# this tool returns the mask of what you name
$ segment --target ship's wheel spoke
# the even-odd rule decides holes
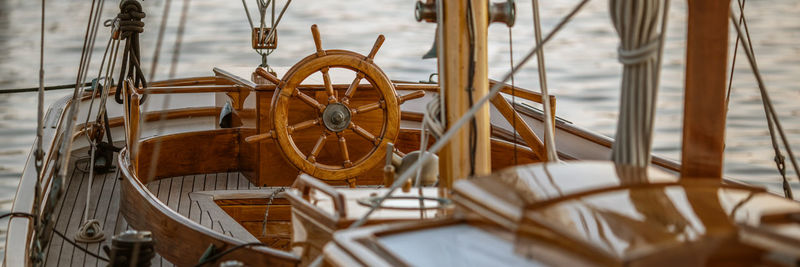
[[[324,85],[325,87],[325,91],[328,97],[328,103],[333,103],[337,102],[337,100],[330,78],[329,73],[329,69],[330,68],[327,67],[320,69],[321,74],[322,73]]]
[[[323,50],[318,26],[313,25],[311,29],[316,52],[302,59],[281,79],[262,73],[260,75],[280,85],[275,90],[276,96],[270,106],[272,131],[256,136],[261,139],[273,138],[284,158],[302,172],[307,173],[324,180],[348,181],[351,186],[355,186],[355,178],[359,177],[385,161],[386,147],[380,145],[383,141],[395,142],[399,133],[400,112],[398,103],[400,100],[391,81],[373,61],[384,40],[384,36],[379,36],[368,55],[344,50]],[[338,71],[349,71],[352,82],[341,86],[334,84],[333,75],[339,75]],[[302,84],[312,75],[318,79],[321,73],[322,81],[306,85]],[[382,111],[365,114],[362,122],[358,121],[357,113],[366,113],[378,109]],[[311,106],[316,111],[310,111],[305,105]],[[355,146],[349,148],[347,140]],[[332,157],[321,161],[319,157]],[[349,137],[350,133],[361,137]],[[339,155],[333,146],[338,146]]]
[[[322,111],[325,109],[325,106],[321,104],[315,99],[304,93],[298,90],[293,91],[299,99],[310,106],[319,110]]]
[[[358,72],[355,78],[348,88],[345,93],[345,95],[343,98],[343,102],[349,104],[349,99],[351,99],[355,93],[361,81],[364,77],[364,73]]]
[[[327,133],[324,133],[319,136],[311,152],[308,156],[307,158],[309,162],[315,163],[316,161],[316,157],[318,156],[322,149],[326,141],[327,137]]]
[[[373,135],[365,129],[359,126],[352,122],[351,121],[350,127],[352,130],[360,136],[374,144],[377,144],[378,142],[374,135]]]
[[[343,166],[345,167],[349,167],[353,166],[352,163],[349,158],[349,155],[346,142],[345,136],[338,133],[337,133],[339,145],[343,160]]]
[[[355,110],[352,111],[353,114],[359,114],[368,112],[374,110],[379,109],[383,107],[383,100],[357,107]]]
[[[306,129],[319,124],[321,119],[319,118],[315,118],[317,119],[313,119],[294,124],[288,127],[288,130],[290,134],[296,131]]]

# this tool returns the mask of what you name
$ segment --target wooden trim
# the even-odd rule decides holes
[[[197,77],[183,78],[167,80],[150,82],[149,86],[153,87],[170,86],[191,86],[213,84],[216,82],[216,77],[212,76],[203,76],[201,77]]]
[[[424,114],[422,113],[407,111],[401,111],[401,120],[412,121],[420,122],[423,120]]]
[[[507,121],[516,127],[515,131],[518,132],[527,145],[534,150],[539,159],[547,159],[547,152],[541,139],[537,136],[519,113],[517,113],[503,96],[498,94],[490,100],[495,107]]]
[[[692,177],[703,177],[721,180],[722,176],[723,155],[725,143],[727,58],[728,54],[729,0],[689,0],[688,5],[688,18],[685,91],[684,100],[683,130],[681,176],[685,178]]]
[[[226,82],[239,85],[246,87],[250,89],[257,89],[259,85],[249,80],[240,77],[222,69],[215,67],[213,71],[218,82]]]
[[[767,193],[766,189],[752,186],[730,183],[725,183],[707,178],[703,178],[696,180],[680,180],[676,182],[635,183],[593,189],[556,197],[539,201],[525,207],[526,210],[530,210],[539,209],[551,205],[570,200],[578,199],[587,196],[623,190],[632,190],[654,188],[660,188],[674,186],[681,186],[685,188],[690,188],[694,189],[707,188],[734,189],[745,190],[755,193]],[[710,180],[704,181],[701,179],[708,179]]]
[[[135,91],[139,94],[175,94],[198,93],[205,93],[228,92],[239,92],[243,87],[239,85],[199,85],[195,86],[172,86],[150,87],[139,89],[138,87]]]
[[[142,182],[148,182],[162,178],[205,173],[237,171],[249,163],[240,161],[240,145],[250,145],[241,143],[240,135],[243,128],[227,128],[193,132],[180,133],[153,137],[141,140],[140,144],[139,165],[135,168],[138,178],[144,178]],[[158,166],[155,172],[150,171],[151,158],[155,148],[160,142]],[[153,173],[153,177],[149,177],[151,172]]]
[[[127,160],[127,150],[123,149],[118,156],[118,167],[121,171],[123,180],[120,192],[121,196],[120,205],[121,212],[132,228],[151,231],[154,239],[156,251],[165,259],[179,266],[193,266],[204,252],[207,246],[212,244],[218,249],[225,249],[245,243],[242,241],[208,229],[184,217],[168,207],[149,191],[133,173],[130,164]],[[246,247],[232,252],[222,257],[219,261],[235,259],[251,266],[296,266],[299,262],[299,257],[290,253],[263,247]],[[179,240],[173,237],[181,237]]]
[[[540,93],[534,92],[528,89],[518,87],[503,83],[500,92],[534,102],[541,104],[543,104],[543,97]],[[556,102],[556,97],[550,94],[549,98],[551,115],[551,120],[555,126]],[[500,81],[489,80],[490,86],[495,86]]]

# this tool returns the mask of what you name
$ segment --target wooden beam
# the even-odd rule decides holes
[[[498,94],[490,100],[491,102],[509,123],[516,127],[514,130],[522,137],[525,142],[536,154],[539,159],[547,159],[546,150],[542,142],[525,121],[513,108],[503,96]]]
[[[469,69],[470,49],[467,1],[440,1],[441,42],[439,49],[439,69],[445,102],[446,119],[448,128],[467,112],[470,107],[466,90],[468,86],[470,76]],[[467,125],[458,131],[440,153],[440,186],[448,192],[454,180],[467,178],[470,174],[470,145],[469,132],[471,127]],[[474,21],[474,33],[475,65],[473,77],[473,100],[476,101],[488,93],[487,41],[486,37],[488,20],[486,0],[470,0],[472,5]],[[490,173],[491,157],[489,141],[490,133],[489,108],[487,104],[475,116],[477,127],[477,141],[475,157],[475,175],[481,175]]]
[[[692,177],[703,177],[721,179],[723,158],[726,114],[726,107],[725,102],[726,94],[729,0],[688,0],[688,22],[684,111],[681,176],[685,178]]]

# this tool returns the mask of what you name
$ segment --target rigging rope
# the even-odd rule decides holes
[[[69,84],[49,86],[42,86],[43,91],[59,90],[64,89],[73,89],[77,86],[81,88],[91,86],[91,83],[86,83],[78,85],[74,84]],[[38,92],[40,89],[40,87],[32,87],[28,88],[22,88],[4,89],[0,89],[0,94],[26,93],[31,92]],[[43,104],[43,98],[42,100],[42,106]]]
[[[741,44],[746,55],[752,71],[756,79],[761,96],[773,148],[775,155],[774,159],[776,163],[778,170],[782,177],[782,182],[784,193],[786,198],[794,199],[791,187],[785,175],[785,158],[781,153],[775,133],[776,128],[786,150],[798,178],[800,178],[800,170],[792,150],[769,95],[757,64],[751,40],[747,26],[746,18],[744,16],[743,1],[739,5],[743,24],[745,28],[745,34],[738,23],[737,25],[732,6],[730,12],[730,18],[738,37],[742,40]]]
[[[44,153],[42,147],[44,107],[44,93],[45,89],[44,84],[44,46],[45,24],[45,0],[42,0],[41,15],[40,49],[40,54],[39,83],[37,101],[37,118],[36,141],[35,160],[35,164],[37,171],[37,177],[42,174],[41,168],[43,164],[42,159],[43,161]],[[37,182],[37,189],[39,189],[39,183]]]
[[[513,43],[512,30],[512,26],[507,26],[508,30],[509,39],[509,55],[510,71],[512,74],[510,78],[511,83],[511,87],[512,95],[511,93],[512,103],[512,108],[516,106],[516,91],[514,75],[513,76],[514,68]],[[514,151],[513,155],[514,165],[518,165],[518,155],[517,122],[516,124],[517,116],[517,112],[512,112],[513,120],[512,118],[513,140],[513,147]],[[547,118],[547,116],[544,117]]]
[[[401,174],[397,178],[384,195],[376,199],[364,215],[348,227],[348,229],[356,228],[364,224],[370,215],[388,198],[414,174],[416,170],[422,167],[423,163],[429,161],[432,155],[440,151],[444,146],[455,134],[462,127],[470,121],[482,106],[499,93],[505,82],[509,80],[511,76],[518,71],[547,43],[590,1],[588,0],[582,0],[543,38],[541,43],[529,51],[518,64],[497,83],[491,87],[488,93],[480,99],[461,117],[446,131],[442,134],[440,138],[428,149],[429,153],[422,154],[414,164]]]
[[[735,71],[734,66],[735,68],[739,46],[740,38],[738,35],[736,37],[732,61],[730,69],[730,74],[729,78],[725,104],[726,104],[726,108],[729,107],[731,91],[732,89],[732,83]],[[744,19],[744,15],[743,8],[744,10],[744,5],[746,1],[738,0],[740,9],[740,14],[738,24],[740,27],[742,24]]]
[[[475,23],[472,5],[472,0],[467,0],[467,17],[469,48],[468,70],[467,75],[468,75],[467,88],[465,88],[468,99],[468,104],[471,108],[474,104],[474,80],[476,64],[475,35]],[[469,140],[469,178],[475,175],[477,145],[477,120],[473,117],[470,121],[470,127],[468,136]]]
[[[117,17],[119,24],[119,39],[125,39],[126,43],[124,48],[117,88],[121,88],[125,79],[131,79],[136,87],[147,87],[147,83],[140,64],[140,54],[139,33],[144,32],[144,22],[140,21],[147,15],[142,10],[141,4],[136,0],[124,0],[120,2],[120,12]],[[115,95],[115,101],[119,104],[123,103],[121,96],[122,90],[116,90]],[[147,95],[142,95],[141,103],[145,101]]]
[[[94,39],[99,21],[99,14],[102,10],[103,2],[102,0],[98,6],[97,0],[93,0],[88,18],[87,24],[76,83],[70,102],[71,103],[66,111],[65,116],[59,123],[67,123],[63,131],[56,133],[56,139],[61,141],[52,145],[58,148],[53,157],[54,163],[51,174],[55,176],[50,187],[46,204],[41,212],[41,216],[35,232],[35,243],[31,251],[32,262],[39,263],[43,258],[43,248],[48,246],[50,235],[48,234],[53,228],[53,222],[52,217],[55,206],[59,202],[65,191],[63,184],[67,173],[67,168],[61,168],[69,162],[70,152],[72,148],[72,136],[77,118],[79,105],[80,85],[91,61],[91,56],[93,51]]]
[[[163,42],[164,33],[166,28],[167,22],[169,16],[169,12],[171,4],[171,0],[166,0],[164,6],[161,22],[158,33],[156,42],[156,46],[154,50],[153,61],[152,61],[150,73],[148,78],[152,81],[154,78],[158,64],[160,54],[160,50]]]
[[[168,79],[172,79],[175,77],[181,48],[187,20],[187,16],[190,5],[190,0],[184,0],[182,4],[181,15],[179,22],[175,44],[173,51]],[[150,160],[150,167],[147,177],[155,177],[156,172],[162,146],[162,141],[160,140],[154,144],[153,155],[152,153]],[[170,94],[166,94],[162,103],[161,111],[166,111],[170,104],[172,95]],[[156,135],[161,136],[164,131],[164,123],[160,123],[157,128]],[[167,112],[160,112],[159,121],[162,122],[166,120]],[[148,110],[150,101],[145,105],[145,110]],[[142,117],[138,123],[142,124],[144,121]]]
[[[40,49],[40,58],[39,81],[37,104],[37,126],[36,133],[37,133],[35,142],[36,144],[36,149],[34,153],[35,157],[35,164],[37,175],[37,177],[34,189],[34,196],[33,211],[38,214],[41,203],[41,179],[43,172],[42,168],[43,164],[44,153],[42,144],[43,140],[43,131],[44,123],[43,119],[44,91],[44,69],[43,65],[44,61],[44,46],[45,24],[45,0],[42,0],[41,15]],[[38,217],[32,218],[34,222],[34,227],[38,227],[39,223]]]
[[[260,40],[271,40],[274,36],[277,30],[277,27],[290,4],[291,4],[292,0],[288,0],[281,10],[277,18],[277,20],[275,15],[277,0],[264,2],[260,0],[256,0],[260,18],[260,26],[257,38]],[[254,51],[262,57],[261,67],[269,68],[267,61],[267,57],[276,49],[254,49]],[[242,0],[242,4],[244,8],[247,19],[251,29],[251,31],[256,31],[255,26],[247,4],[245,0]],[[266,12],[271,4],[271,27],[269,31],[265,33],[264,31]],[[266,38],[261,38],[265,35],[266,33]]]
[[[609,4],[612,21],[621,40],[618,51],[619,61],[624,65],[623,69],[620,102],[620,109],[615,140],[612,146],[612,157],[615,163],[638,167],[647,167],[651,160],[652,135],[658,86],[658,78],[660,70],[660,56],[664,41],[666,20],[666,12],[661,15],[658,10],[665,10],[666,2],[658,0],[611,0]],[[662,15],[661,32],[656,32],[657,19]]]
[[[550,118],[556,114],[549,114],[552,112],[546,78],[546,73],[543,49],[540,49],[537,53],[537,67],[542,98],[544,119],[544,142],[546,153],[546,162],[558,161],[558,157],[554,139],[555,132],[554,127],[555,127],[554,122]],[[541,38],[541,30],[538,0],[533,0],[532,3],[534,28],[535,32],[535,43],[538,47],[542,41]]]

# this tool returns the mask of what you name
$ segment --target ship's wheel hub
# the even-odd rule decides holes
[[[348,128],[350,123],[351,118],[351,114],[349,109],[346,105],[339,103],[331,103],[324,109],[322,118],[323,120],[323,126],[330,131],[336,132],[340,132]]]

